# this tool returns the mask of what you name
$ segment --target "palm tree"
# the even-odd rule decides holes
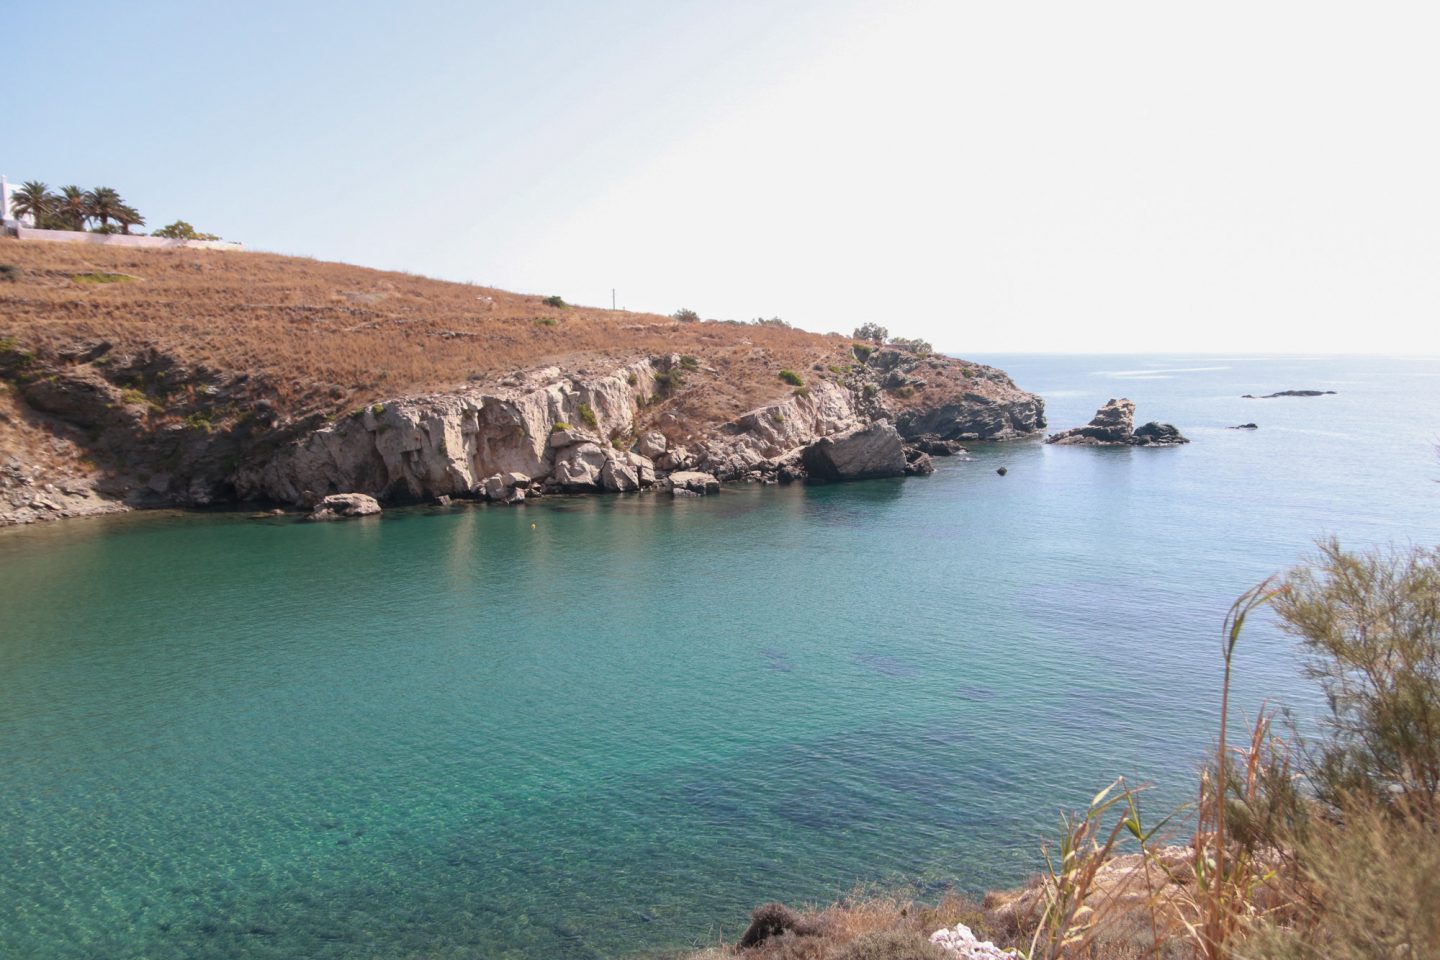
[[[37,181],[26,181],[12,196],[11,206],[15,216],[30,216],[37,227],[41,226],[43,218],[52,212],[57,198],[49,192],[48,184]]]
[[[100,221],[101,230],[108,228],[110,220],[116,218],[118,209],[124,205],[122,198],[113,188],[105,187],[98,187],[85,193],[85,200],[89,216]]]
[[[57,199],[56,215],[65,221],[71,230],[83,231],[89,215],[84,191],[76,185],[63,186]]]
[[[142,226],[146,223],[144,217],[132,206],[122,203],[116,209],[115,218],[122,228],[122,233],[128,235],[132,226]]]

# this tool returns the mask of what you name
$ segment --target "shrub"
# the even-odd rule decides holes
[[[373,416],[378,418],[384,414],[386,410],[386,405],[383,403],[376,403],[371,406],[370,411]]]
[[[889,344],[919,355],[927,355],[933,352],[933,346],[927,341],[916,338],[896,338],[890,339]]]
[[[660,372],[655,375],[655,383],[658,391],[667,395],[682,387],[684,383],[683,372],[679,369],[674,369],[667,372]]]
[[[696,357],[689,355],[683,355],[680,359],[680,365],[683,369],[693,371],[698,369],[700,365]]]
[[[884,344],[889,337],[888,328],[875,323],[871,322],[863,324],[855,329],[852,336],[854,340],[869,341],[878,344]]]
[[[778,376],[783,382],[793,386],[800,387],[804,385],[804,382],[800,375],[792,370],[786,369],[779,371]]]
[[[598,428],[598,419],[593,409],[588,404],[582,403],[578,405],[578,411],[580,418],[585,425],[593,429]]]
[[[216,235],[196,231],[192,225],[182,220],[178,220],[172,223],[154,231],[151,236],[171,239],[217,241],[222,239]]]
[[[556,318],[550,317],[538,317],[534,319],[534,323],[541,326],[552,327],[556,326],[558,322]]]
[[[630,372],[626,379],[628,384],[632,387],[636,386],[638,383],[638,377],[636,373]]]
[[[698,322],[700,319],[699,315],[693,310],[686,308],[681,308],[672,315],[673,319],[679,322],[690,323]]]
[[[777,316],[769,318],[757,318],[752,322],[758,326],[790,329],[791,325]]]
[[[551,433],[556,432],[569,430],[573,428],[568,422],[562,421],[557,421],[552,424]]]
[[[0,264],[0,281],[9,282],[17,282],[23,272],[18,265],[12,264]]]
[[[542,302],[549,307],[560,309],[566,308],[568,306],[561,296],[556,295],[552,295],[544,298]]]
[[[872,354],[874,349],[872,345],[861,343],[856,343],[852,345],[852,350],[857,360],[863,363],[868,360]]]
[[[208,414],[201,412],[195,412],[183,418],[183,422],[186,427],[205,433],[210,433],[213,429],[213,425]]]
[[[793,396],[801,398],[809,397],[810,393],[810,388],[807,386],[803,386],[796,388],[793,392]]]
[[[1273,603],[1283,629],[1299,638],[1306,657],[1306,674],[1319,681],[1329,706],[1328,741],[1307,751],[1313,758],[1306,771],[1319,797],[1333,805],[1354,794],[1384,804],[1403,797],[1433,806],[1440,804],[1440,550],[1413,549],[1400,555],[1344,552],[1334,538],[1322,542],[1313,568],[1293,571]]]

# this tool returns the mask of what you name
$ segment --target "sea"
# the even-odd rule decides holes
[[[1117,776],[1142,786],[1145,817],[1155,822],[1193,796],[1196,771],[1217,733],[1223,617],[1241,592],[1312,557],[1322,537],[1359,550],[1440,544],[1440,359],[1297,356],[981,356],[1045,399],[1052,431],[1083,423],[1112,396],[1136,401],[1138,421],[1170,421],[1194,442],[1182,447],[1097,449],[1024,442],[972,445],[967,458],[939,459],[933,476],[828,486],[734,486],[703,500],[651,495],[554,497],[518,506],[412,507],[335,525],[248,519],[244,512],[135,514],[0,531],[0,957],[30,960],[269,958],[584,958],[664,955],[737,938],[753,906],[774,899],[800,905],[900,887],[921,898],[1021,884],[1037,870],[1063,810],[1080,807]],[[1236,646],[1236,723],[1275,708],[1312,725],[1324,708],[1293,639],[1262,611]],[[1242,399],[1285,389],[1335,390],[1317,398]]]

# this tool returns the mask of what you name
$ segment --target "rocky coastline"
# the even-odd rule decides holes
[[[994,368],[895,348],[859,349],[849,367],[722,423],[687,420],[667,403],[701,359],[674,354],[639,356],[602,371],[545,366],[447,392],[388,397],[341,414],[284,417],[267,401],[248,392],[245,376],[183,367],[157,354],[120,356],[104,341],[79,344],[63,354],[0,357],[0,375],[10,385],[11,416],[35,426],[44,444],[72,445],[89,468],[54,476],[20,452],[0,461],[0,525],[152,507],[201,507],[242,503],[318,511],[321,520],[363,514],[326,498],[356,494],[386,505],[461,500],[513,503],[551,494],[662,492],[681,497],[715,492],[721,482],[832,482],[930,473],[932,457],[962,454],[965,443],[1037,436],[1045,428],[1044,403]],[[190,401],[177,422],[155,423],[151,400],[125,384],[161,378]]]

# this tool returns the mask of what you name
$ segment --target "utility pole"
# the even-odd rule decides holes
[[[615,288],[612,288],[612,311],[616,309],[616,303]]]

